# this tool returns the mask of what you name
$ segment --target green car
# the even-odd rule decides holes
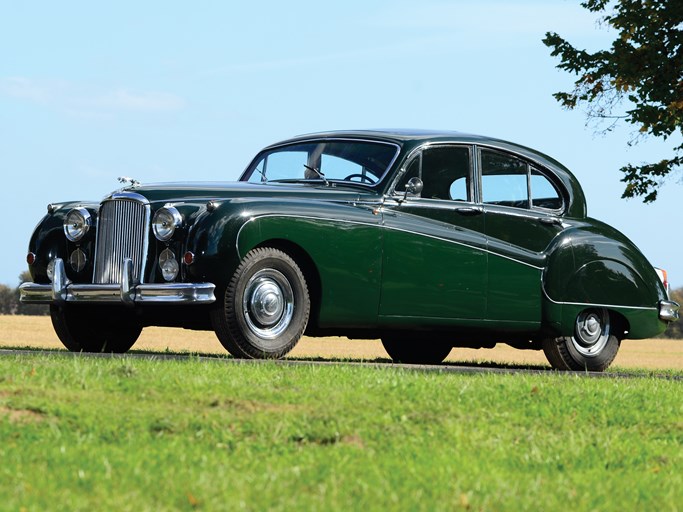
[[[280,358],[289,352],[302,336],[342,335],[351,338],[380,338],[392,360],[408,363],[441,363],[453,347],[491,347],[500,342],[522,349],[543,350],[552,366],[564,370],[604,370],[613,361],[623,338],[649,338],[662,332],[678,315],[679,305],[669,299],[666,272],[654,268],[628,238],[610,226],[587,216],[585,197],[575,177],[559,163],[542,153],[505,141],[462,133],[388,130],[321,133],[301,136],[267,147],[256,156],[236,183],[175,183],[143,185],[132,179],[122,179],[127,185],[98,202],[52,203],[31,237],[27,259],[33,281],[20,286],[22,302],[49,304],[55,332],[69,351],[125,352],[134,344],[144,326],[172,326],[212,331],[235,358]]]

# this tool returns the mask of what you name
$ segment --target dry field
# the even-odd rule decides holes
[[[613,365],[624,368],[675,369],[683,369],[683,340],[656,339],[652,340],[625,340]],[[225,354],[224,350],[212,332],[199,332],[180,329],[151,327],[145,329],[133,349],[142,350]],[[352,340],[337,337],[323,338],[309,338],[305,337],[289,355],[294,358],[305,357],[341,358],[368,360],[388,357],[379,340]],[[54,333],[49,317],[21,316],[0,316],[0,347],[63,348]],[[454,349],[446,360],[454,362],[490,362],[514,364],[548,364],[542,352],[517,350],[502,344],[492,349]]]

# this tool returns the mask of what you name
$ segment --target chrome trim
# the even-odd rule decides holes
[[[182,216],[176,208],[170,204],[166,204],[166,205],[158,209],[155,213],[152,219],[152,229],[155,237],[161,242],[165,242],[171,239],[175,233],[176,230],[182,226],[183,220]],[[170,215],[172,220],[172,229],[168,236],[163,237],[158,234],[158,216],[167,211]]]
[[[382,224],[348,220],[336,218],[318,217],[298,215],[280,214],[261,214],[263,215],[252,216],[242,225],[238,231],[236,238],[235,245],[238,257],[241,257],[239,246],[239,239],[243,228],[251,222],[257,219],[271,217],[290,218],[310,220],[340,222],[349,224],[360,225],[402,232],[433,239],[465,247],[505,259],[542,271],[545,267],[540,267],[520,260],[479,247],[454,240],[400,228],[388,226]]]
[[[61,258],[57,258],[54,260],[53,275],[51,286],[51,295],[52,301],[59,304],[64,302],[67,297],[67,293],[66,289],[69,283],[68,279],[65,272],[64,262]]]
[[[140,194],[133,192],[119,190],[114,192],[109,195],[104,197],[102,201],[103,202],[110,200],[126,199],[130,200],[137,201],[145,205],[149,205],[150,203],[148,199],[144,196]]]
[[[134,305],[134,293],[133,288],[134,288],[133,263],[131,258],[124,259],[120,292],[121,301],[128,305]]]
[[[84,238],[87,234],[91,227],[92,223],[92,217],[87,209],[82,207],[77,207],[71,209],[64,218],[63,229],[65,236],[69,241],[73,242],[77,242]],[[77,237],[70,236],[67,226],[68,226],[67,222],[70,215],[75,212],[79,213],[83,220],[83,231],[81,235]]]
[[[359,142],[381,144],[387,145],[395,147],[396,151],[383,173],[374,184],[365,186],[373,188],[384,180],[396,162],[401,152],[401,145],[394,142],[378,139],[373,139],[346,137],[332,137],[314,137],[309,139],[305,138],[270,145],[258,152],[255,156],[249,163],[238,179],[241,182],[249,182],[248,179],[243,179],[248,171],[251,170],[250,176],[253,175],[255,169],[252,169],[253,164],[258,160],[260,156],[273,150],[284,147],[310,143],[331,142],[341,141],[342,142]],[[331,179],[336,182],[343,182],[343,180],[335,179]]]
[[[430,141],[422,144],[410,151],[403,160],[403,164],[386,189],[386,196],[402,195],[401,191],[396,191],[396,186],[406,171],[407,166],[416,154],[435,146],[456,146],[469,148],[472,176],[472,186],[470,190],[473,199],[469,202],[485,205],[490,203],[483,203],[482,184],[482,175],[480,167],[481,157],[481,148],[495,151],[505,154],[509,154],[527,163],[527,186],[530,187],[531,167],[547,178],[558,192],[562,201],[562,207],[558,209],[550,209],[533,206],[533,201],[529,193],[530,207],[523,210],[530,211],[538,211],[556,214],[560,216],[567,212],[568,204],[567,198],[571,199],[567,189],[555,172],[545,164],[536,159],[509,148],[503,148],[489,143],[452,141]],[[497,205],[506,208],[518,209],[516,207]]]
[[[131,281],[127,280],[120,284],[73,284],[68,281],[64,272],[63,260],[57,258],[55,262],[55,272],[52,284],[23,283],[19,288],[20,292],[20,302],[25,303],[60,304],[65,302],[100,303],[123,303],[128,305],[141,304],[206,304],[213,303],[216,299],[214,293],[215,287],[214,283],[178,283],[144,284],[133,285]],[[130,267],[132,263],[125,266]]]
[[[137,282],[143,282],[146,270],[150,233],[150,226],[151,208],[146,198],[137,194],[126,192],[112,194],[110,199],[103,200],[100,207],[95,246],[93,282],[97,284],[119,284],[122,280],[122,274],[125,257],[133,260],[133,275]],[[140,207],[145,214],[141,215],[139,211],[135,211],[136,207]],[[123,207],[123,203],[129,203]]]
[[[654,311],[658,309],[657,307],[635,306],[619,305],[613,304],[591,303],[574,302],[562,301],[557,301],[551,298],[547,292],[543,283],[542,284],[542,288],[544,296],[551,302],[555,304],[562,305],[582,306],[587,307],[598,308],[602,307],[607,308],[611,308],[615,309],[617,308],[637,310],[645,310]]]
[[[398,196],[402,196],[404,192],[395,190],[398,183],[407,171],[407,167],[416,156],[424,152],[424,150],[439,146],[448,146],[463,147],[467,149],[469,154],[471,178],[468,193],[471,197],[468,200],[459,202],[477,203],[477,189],[475,183],[475,179],[478,167],[475,163],[476,159],[474,152],[475,147],[472,143],[444,141],[430,141],[422,144],[410,151],[403,160],[403,165],[398,170],[386,189],[386,195],[389,197]],[[420,169],[420,177],[422,180],[422,169]],[[451,200],[442,200],[445,201],[453,201]]]
[[[658,303],[659,313],[659,318],[664,321],[671,322],[677,321],[680,317],[679,310],[680,306],[677,302],[673,301],[666,300],[662,300]]]

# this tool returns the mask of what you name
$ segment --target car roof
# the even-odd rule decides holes
[[[552,170],[564,184],[571,196],[570,214],[574,216],[586,216],[586,210],[585,197],[577,180],[570,170],[554,158],[534,149],[515,143],[493,137],[457,131],[418,129],[364,129],[362,130],[341,130],[318,132],[299,135],[268,146],[265,150],[282,145],[316,139],[362,139],[387,142],[397,144],[409,151],[413,148],[426,143],[455,143],[470,144],[510,151]]]

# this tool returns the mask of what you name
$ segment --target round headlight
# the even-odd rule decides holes
[[[157,239],[161,241],[168,241],[173,235],[175,231],[182,223],[182,217],[176,208],[171,206],[164,206],[155,213],[152,223],[153,231]]]
[[[84,208],[74,208],[66,215],[63,226],[65,235],[70,241],[75,242],[83,238],[90,228],[91,222],[91,214]]]

